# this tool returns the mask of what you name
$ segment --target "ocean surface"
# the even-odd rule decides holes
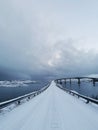
[[[92,98],[98,99],[98,82],[95,83],[95,87],[92,82],[86,81],[82,81],[80,85],[76,82],[78,81],[72,81],[71,85],[68,81],[65,85],[64,81],[63,84],[62,84],[64,88],[68,88],[67,89],[75,91],[83,95],[88,96]]]
[[[33,83],[31,82],[27,83],[23,83],[19,84],[19,80],[18,83],[16,80],[15,83],[11,83],[8,81],[5,82],[9,82],[7,83],[2,83],[0,86],[0,102],[2,102],[15,98],[19,96],[21,96],[25,94],[27,94],[40,89],[48,84],[48,82],[40,82],[42,81]]]

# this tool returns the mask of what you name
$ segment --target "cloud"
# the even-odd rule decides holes
[[[0,66],[7,69],[6,71],[7,73],[11,73],[11,75],[17,75],[20,77],[29,77],[33,75],[42,76],[47,77],[75,75],[83,75],[89,73],[97,73],[97,64],[98,66],[97,58],[98,54],[89,48],[89,44],[85,47],[86,42],[84,38],[74,38],[68,35],[67,36],[68,29],[64,20],[61,14],[55,6],[51,6],[51,3],[47,4],[39,1],[35,1],[29,0],[31,1],[23,0],[8,0],[10,1],[5,0],[4,1],[0,1]],[[89,49],[86,48],[88,47]]]

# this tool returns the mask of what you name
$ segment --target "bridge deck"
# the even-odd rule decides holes
[[[0,130],[98,130],[98,107],[91,104],[86,104],[82,101],[68,94],[62,90],[56,87],[54,82],[52,82],[50,86],[46,91],[34,98],[28,102],[21,105],[17,107],[11,111],[2,115],[0,115]]]

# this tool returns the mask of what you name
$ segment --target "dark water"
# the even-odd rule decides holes
[[[19,96],[21,96],[25,94],[27,94],[34,91],[41,89],[43,87],[49,83],[47,82],[39,82],[41,83],[36,83],[32,84],[34,83],[27,85],[29,86],[24,86],[20,87],[22,86],[18,87],[0,87],[0,102],[1,102],[15,98]]]
[[[98,99],[98,83],[97,81],[94,87],[93,84],[94,83],[87,81],[82,81],[80,85],[78,85],[77,81],[74,81],[70,84],[68,81],[65,85],[64,81],[62,85],[64,85],[62,86],[70,90],[73,90],[83,95],[88,96],[93,98]]]

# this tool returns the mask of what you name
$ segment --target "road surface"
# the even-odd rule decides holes
[[[45,91],[39,95],[27,102],[15,108],[11,111],[0,115],[0,130],[98,130],[98,107],[91,104],[87,104],[77,98],[70,95],[65,92],[57,87],[56,86],[54,82],[52,82],[49,88]]]

